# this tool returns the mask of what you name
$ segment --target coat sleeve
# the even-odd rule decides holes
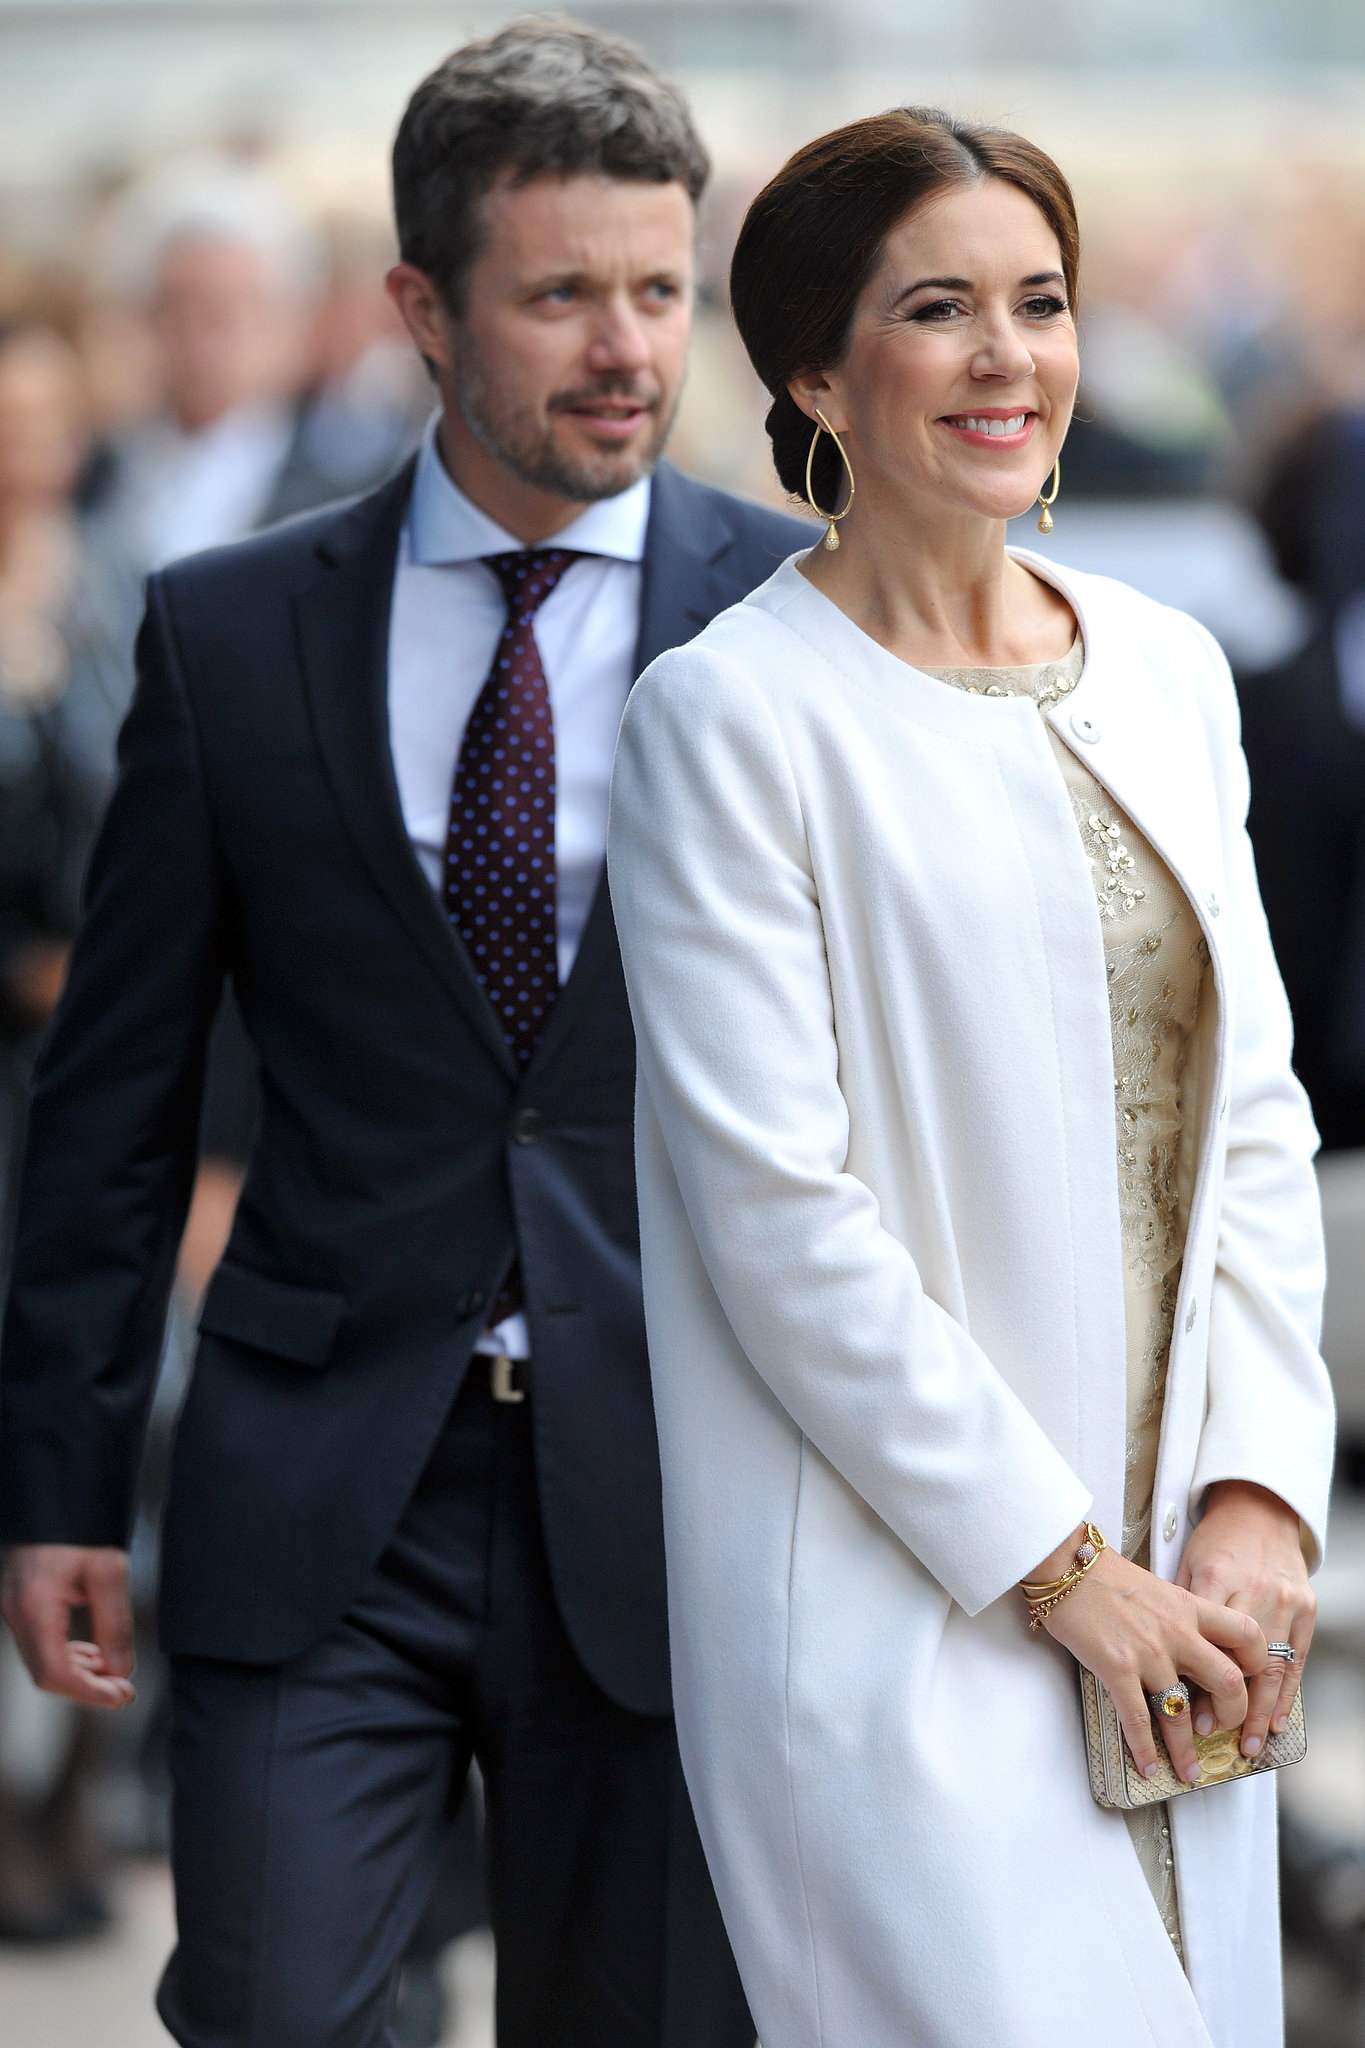
[[[839,1046],[818,901],[796,789],[769,700],[739,664],[693,646],[660,658],[632,694],[616,759],[609,844],[610,881],[639,1047],[640,1085],[657,1120],[707,1276],[741,1349],[801,1430],[968,1613],[977,1612],[1030,1572],[1086,1515],[1091,1495],[969,1334],[926,1294],[910,1251],[883,1226],[874,1192],[847,1169],[849,1114],[839,1081]]]
[[[1318,1350],[1325,1276],[1321,1211],[1313,1163],[1318,1141],[1307,1097],[1292,1070],[1292,1023],[1263,911],[1246,824],[1250,783],[1240,742],[1235,691],[1225,659],[1211,636],[1196,626],[1204,659],[1213,668],[1211,743],[1225,823],[1231,1024],[1225,1084],[1226,1156],[1210,1314],[1207,1406],[1190,1499],[1196,1513],[1208,1485],[1225,1478],[1257,1482],[1282,1498],[1300,1514],[1314,1563],[1322,1556],[1333,1453],[1334,1411],[1330,1379]]]
[[[153,578],[138,647],[138,686],[119,744],[120,776],[86,879],[86,917],[75,945],[67,985],[37,1075],[30,1118],[0,1372],[0,1539],[122,1546],[128,1538],[146,1412],[159,1362],[166,1307],[194,1172],[205,1050],[224,977],[224,883],[163,587]]]

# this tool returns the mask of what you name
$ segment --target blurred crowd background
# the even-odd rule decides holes
[[[1299,1065],[1319,1116],[1332,1273],[1326,1344],[1344,1413],[1335,1552],[1322,1582],[1323,1639],[1309,1687],[1310,1760],[1285,1780],[1290,2027],[1297,2048],[1365,2043],[1365,9],[1348,0],[848,0],[595,0],[574,13],[633,37],[674,70],[691,94],[717,165],[705,211],[697,340],[673,458],[713,482],[773,500],[760,392],[729,324],[725,285],[730,246],[748,200],[793,146],[838,122],[898,101],[927,101],[1021,128],[1056,154],[1076,185],[1085,239],[1082,406],[1065,452],[1052,548],[1059,560],[1112,573],[1196,614],[1222,639],[1238,675],[1253,782],[1252,826],[1274,936],[1296,1013]],[[388,306],[387,148],[405,96],[449,47],[520,10],[399,0],[0,0],[0,1202],[9,1210],[29,1076],[78,916],[80,877],[110,788],[146,570],[380,480],[414,447],[431,390]],[[253,1077],[227,1020],[157,1405],[135,1556],[145,1673],[135,1714],[98,1724],[32,1691],[7,1640],[0,1650],[0,2031],[11,2048],[63,2041],[64,1986],[106,1984],[88,1965],[96,1949],[141,1958],[103,1991],[103,2042],[163,2039],[145,2006],[160,1931],[127,1943],[166,1842],[151,1607],[159,1476],[187,1363],[195,1302],[222,1245],[251,1135]],[[477,1893],[447,1899],[413,1961],[409,2041],[458,2038],[434,1962],[449,1937],[479,1922]]]

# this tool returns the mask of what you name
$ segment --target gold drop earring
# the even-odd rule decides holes
[[[1056,501],[1060,486],[1060,455],[1055,460],[1051,480],[1050,495],[1040,492],[1036,501],[1041,508],[1037,524],[1038,530],[1041,534],[1047,535],[1053,530],[1054,522],[1050,508]]]
[[[829,425],[821,411],[816,407],[815,416],[818,424],[810,445],[806,467],[805,486],[807,500],[816,516],[829,522],[822,544],[828,551],[836,551],[841,544],[836,525],[851,510],[856,490],[856,483],[849,458],[837,433]],[[815,451],[822,432],[828,432],[838,450],[848,477],[849,489],[848,501],[841,512],[825,512],[815,504],[813,496],[812,467]]]

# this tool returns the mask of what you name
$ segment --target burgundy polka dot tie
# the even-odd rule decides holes
[[[485,558],[502,584],[509,612],[488,677],[466,726],[453,782],[446,850],[444,901],[520,1066],[526,1067],[558,994],[554,734],[550,696],[533,628],[535,614],[577,554],[551,548]]]

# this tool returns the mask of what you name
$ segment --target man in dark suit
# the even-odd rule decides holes
[[[417,90],[394,148],[401,261],[390,285],[439,386],[444,410],[414,464],[372,496],[160,572],[152,581],[119,783],[89,877],[86,918],[36,1091],[4,1350],[0,1454],[7,1613],[38,1682],[98,1705],[129,1697],[124,1547],[143,1422],[193,1166],[206,1038],[228,977],[262,1064],[263,1120],[229,1248],[205,1299],[198,1360],[176,1447],[165,1539],[163,1634],[172,1661],[174,1850],[180,1941],[159,1993],[163,2019],[191,2048],[371,2048],[385,2040],[395,1966],[419,1911],[472,1754],[485,1783],[501,2048],[751,2048],[752,2032],[682,1786],[670,1709],[659,1482],[641,1313],[632,1154],[633,1038],[602,867],[611,744],[632,676],[767,576],[805,530],[656,466],[684,373],[694,208],[707,162],[679,96],[627,47],[567,26],[525,24],[458,53]],[[84,1606],[94,1642],[67,1641]]]

